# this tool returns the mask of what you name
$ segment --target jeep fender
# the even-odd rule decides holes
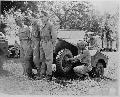
[[[96,65],[98,62],[103,63],[103,67],[106,68],[108,63],[108,57],[100,52],[101,51],[94,51],[96,50],[92,51],[94,50],[90,51],[91,55],[91,65],[94,67],[96,67]],[[92,52],[92,53],[91,54],[91,52]]]
[[[73,56],[76,56],[78,53],[78,48],[75,46],[69,43],[62,39],[60,39],[58,38],[56,42],[56,44],[53,56],[54,56],[54,62],[55,62],[56,57],[59,51],[63,49],[68,49],[72,52]]]

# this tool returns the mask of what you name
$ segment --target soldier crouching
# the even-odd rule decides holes
[[[78,52],[79,54],[73,58],[71,58],[67,60],[68,62],[74,64],[72,66],[74,67],[72,67],[74,72],[80,77],[87,76],[88,77],[89,76],[88,72],[92,70],[91,61],[91,57],[89,51],[85,48],[87,44],[87,43],[83,41],[79,41],[79,43],[77,43],[78,47]]]

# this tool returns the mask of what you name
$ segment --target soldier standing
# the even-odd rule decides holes
[[[40,32],[42,25],[41,27],[42,24],[40,23],[42,23],[39,18],[39,15],[38,17],[36,13],[35,15],[37,17],[31,18],[33,17],[28,17],[30,20],[32,25],[31,26],[32,29],[31,30],[32,34],[31,32],[31,39],[32,41],[31,46],[32,50],[29,54],[31,55],[29,55],[31,60],[34,64],[37,70],[37,76],[35,76],[40,78],[41,64],[43,63],[39,62],[43,60],[39,60],[42,58],[42,53],[40,53]]]
[[[40,25],[37,19],[33,19],[35,20],[32,20],[32,41],[33,55],[33,61],[37,69],[37,76],[40,76],[40,74],[39,74],[41,69],[39,68],[41,68],[40,59]]]
[[[40,58],[42,63],[41,68],[41,70],[39,72],[41,76],[47,75],[46,76],[47,80],[52,80],[52,70],[53,56],[53,51],[55,44],[55,42],[57,38],[53,25],[48,22],[49,18],[48,20],[48,16],[47,12],[43,11],[41,11],[41,19],[43,26],[40,32]]]
[[[20,43],[20,57],[22,60],[22,64],[24,71],[23,69],[23,74],[29,77],[33,77],[30,75],[32,75],[32,71],[30,67],[31,67],[30,64],[30,59],[31,55],[30,57],[31,53],[30,55],[32,49],[31,48],[31,43],[30,34],[30,30],[28,26],[30,25],[27,25],[27,21],[23,21],[25,20],[20,18],[15,20],[17,21],[16,22],[19,27],[20,27],[19,30],[18,37],[19,35]]]
[[[95,35],[94,37],[91,33],[89,36],[88,42],[90,45],[90,49],[97,50],[101,49],[100,48],[98,44],[97,43],[97,39]]]

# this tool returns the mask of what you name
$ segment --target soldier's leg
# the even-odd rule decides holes
[[[2,69],[3,62],[2,58],[3,58],[1,54],[0,57],[0,69]]]
[[[45,76],[46,74],[46,67],[45,58],[45,54],[42,48],[40,48],[40,61],[41,61],[40,74],[41,76]]]
[[[109,47],[109,40],[107,39],[106,43],[107,41],[107,50]]]
[[[46,61],[45,62],[47,67],[46,74],[47,75],[52,75],[52,69],[53,57],[53,52],[50,53],[50,54],[46,56]]]
[[[45,42],[43,45],[43,49],[45,54],[45,62],[47,67],[46,74],[47,75],[52,75],[52,70],[53,56],[53,46],[51,41],[47,41],[49,42]]]
[[[45,68],[46,68],[45,63],[45,54],[42,48],[43,47],[40,47],[39,52],[39,56],[40,56],[39,60],[39,64],[37,66],[37,74],[36,79],[38,79],[39,80],[44,78],[45,76],[46,71]]]
[[[34,48],[33,58],[35,65],[37,69],[37,77],[40,77],[41,67],[42,62],[41,61],[41,56],[42,58],[41,54],[42,52],[40,50],[39,40],[38,42],[37,40]]]
[[[25,53],[25,58],[24,56],[25,60],[25,71],[27,76],[29,77],[33,77],[32,68],[33,63],[32,65],[33,57],[33,50],[29,45],[28,48]]]
[[[24,56],[25,57],[26,46],[26,42],[23,40],[21,40],[20,43],[20,59],[22,64],[23,70],[23,75],[27,75],[25,62]]]
[[[87,74],[87,70],[86,66],[82,65],[81,66],[77,66],[73,68],[74,71],[76,75],[80,77],[81,78],[83,78],[85,76],[89,76],[88,72]]]
[[[112,51],[112,39],[110,42],[110,48]]]
[[[36,67],[39,68],[40,61],[39,58],[40,58],[39,53],[40,53],[39,50],[39,41],[36,41],[35,45],[34,43],[33,54],[33,61]]]
[[[53,46],[51,41],[47,41],[49,42],[44,42],[42,46],[45,54],[45,63],[47,68],[46,72],[46,76],[48,80],[51,80],[52,78],[52,70],[53,56]]]
[[[20,60],[22,64],[23,70],[23,75],[26,75],[26,70],[25,67],[26,69],[25,65],[24,61],[25,63],[24,58],[25,53],[23,52],[25,52],[23,48],[21,46],[20,51]]]

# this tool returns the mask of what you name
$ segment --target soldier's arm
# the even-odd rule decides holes
[[[80,54],[76,56],[74,56],[74,59],[78,60],[77,59],[81,61],[81,60],[84,56],[84,54]]]
[[[25,26],[24,30],[26,30],[24,32],[26,33],[28,38],[30,38],[30,30],[28,26]]]
[[[16,34],[20,39],[21,34],[20,36],[21,30],[21,28],[19,28],[18,33]]]
[[[87,56],[91,55],[90,54],[89,51],[84,51],[82,55],[81,53],[73,58],[77,59],[80,60],[80,61]]]
[[[56,38],[57,40],[57,35],[55,27],[53,25],[49,26],[51,27],[51,30],[52,42],[55,47]]]

